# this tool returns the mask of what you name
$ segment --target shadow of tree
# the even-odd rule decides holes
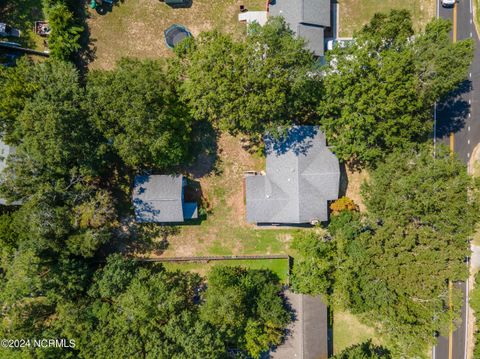
[[[79,2],[79,5],[75,6],[74,11],[75,16],[78,22],[83,28],[84,30],[81,35],[80,42],[81,48],[78,53],[76,57],[75,62],[82,74],[86,74],[88,71],[88,65],[96,59],[96,48],[95,44],[96,40],[91,37],[91,33],[87,21],[90,17],[88,9],[88,4],[91,3],[87,0],[84,0],[84,2]]]
[[[156,255],[161,255],[168,247],[168,237],[177,234],[179,230],[177,226],[163,225],[152,223],[129,223],[128,230],[128,235],[123,238],[121,249],[127,254],[142,254],[153,253]]]
[[[472,88],[472,84],[470,80],[464,80],[457,88],[457,89],[447,95],[439,104],[437,108],[437,123],[436,134],[438,138],[441,138],[447,136],[452,132],[459,132],[465,125],[465,121],[470,111],[470,104],[461,96],[466,93],[470,92]]]
[[[221,173],[221,166],[219,166],[218,147],[219,131],[213,127],[209,121],[200,121],[194,125],[192,132],[192,146],[190,150],[191,156],[190,164],[184,167],[177,169],[181,172],[186,172],[194,179],[201,178],[210,174],[215,174],[217,175]]]

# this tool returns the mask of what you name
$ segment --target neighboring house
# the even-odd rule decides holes
[[[178,223],[191,219],[196,219],[198,216],[197,203],[193,202],[184,202],[184,188],[186,185],[186,178],[181,175],[144,175],[140,176],[136,176],[134,181],[133,198],[133,203],[137,222],[148,222],[165,223],[174,222]]]
[[[324,56],[324,35],[325,29],[331,27],[331,0],[271,0],[268,7],[269,11],[269,16],[282,16],[295,34],[299,37],[303,38],[306,42],[306,47],[314,53],[314,55],[319,57]]]
[[[328,221],[328,201],[337,200],[339,193],[340,172],[338,160],[326,145],[325,135],[315,126],[296,126],[289,129],[281,139],[275,140],[269,136],[265,136],[266,166],[266,175],[246,175],[245,179],[246,205],[247,222],[259,224],[297,224]]]
[[[15,152],[14,148],[4,143],[0,137],[0,177],[6,166],[6,161],[9,155],[14,153]],[[0,198],[0,205],[5,205],[6,203],[5,199]]]
[[[270,352],[270,359],[328,359],[328,323],[327,308],[320,296],[312,296],[293,293],[287,290],[285,295],[289,304],[294,311],[295,319],[288,328],[288,333],[285,341],[274,350]]]

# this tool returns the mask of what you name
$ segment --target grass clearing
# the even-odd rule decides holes
[[[159,0],[123,0],[113,7],[112,11],[102,15],[95,10],[90,10],[88,23],[92,45],[95,53],[94,60],[90,66],[96,68],[111,69],[121,57],[146,58],[172,57],[172,51],[166,47],[163,32],[173,24],[180,24],[185,26],[194,36],[198,36],[200,32],[215,29],[237,34],[241,36],[245,34],[246,29],[245,25],[238,22],[239,5],[243,5],[250,10],[264,10],[266,6],[265,0],[218,0],[214,1],[202,0],[192,0],[192,6],[188,8],[172,8]]]
[[[227,266],[242,266],[249,269],[269,269],[277,275],[282,283],[287,284],[288,282],[288,278],[289,264],[287,259],[272,259],[270,260],[236,260],[214,261],[206,263],[201,263],[197,262],[193,263],[176,263],[168,262],[162,264],[169,270],[191,271],[197,273],[203,276],[207,275],[209,270],[214,266],[220,265]]]
[[[382,345],[383,343],[381,339],[376,334],[374,329],[360,322],[358,318],[349,312],[340,310],[336,311],[334,309],[333,336],[333,350],[335,355],[341,352],[345,349],[353,345],[362,343],[370,339],[371,339],[374,345]]]
[[[436,0],[338,0],[339,8],[339,16],[338,33],[339,37],[351,37],[355,31],[360,30],[365,24],[369,22],[375,13],[384,12],[388,12],[393,9],[405,9],[411,12],[415,30],[422,29],[429,21],[435,17],[436,13]]]
[[[243,180],[244,172],[248,170],[263,170],[265,165],[264,158],[248,153],[243,147],[240,139],[223,133],[218,140],[216,171],[196,178],[199,182],[204,197],[211,209],[204,220],[195,224],[188,224],[177,227],[178,231],[168,237],[168,248],[161,254],[168,257],[187,256],[227,255],[284,254],[289,253],[289,244],[296,229],[271,227],[261,229],[246,222],[243,186]],[[205,158],[199,158],[200,163],[192,165],[193,170],[205,162]]]

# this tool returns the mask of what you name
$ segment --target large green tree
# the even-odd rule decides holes
[[[48,0],[45,8],[51,30],[49,37],[49,48],[51,56],[60,60],[69,60],[81,49],[80,40],[81,35],[84,30],[83,27],[78,25],[74,15],[64,1],[54,1],[49,7]]]
[[[192,121],[187,108],[180,100],[174,84],[165,74],[160,62],[151,60],[141,61],[124,59],[119,62],[117,68],[111,71],[93,71],[89,74],[87,84],[87,98],[86,105],[89,115],[96,126],[110,143],[126,165],[136,168],[147,168],[169,169],[182,163],[187,157]]]
[[[208,277],[208,289],[205,295],[205,302],[201,309],[201,317],[216,327],[222,333],[229,348],[244,350],[252,357],[258,358],[262,352],[268,350],[271,346],[280,344],[283,336],[284,329],[290,320],[289,315],[279,295],[280,287],[278,279],[272,272],[263,270],[248,270],[238,267],[231,267],[217,266],[212,269]]]
[[[473,56],[473,44],[471,40],[465,40],[454,43],[450,40],[451,23],[441,19],[434,20],[428,24],[423,32],[414,33],[410,14],[406,11],[393,10],[390,14],[378,14],[373,17],[372,21],[354,36],[354,41],[346,47],[337,47],[327,55],[327,65],[324,69],[324,95],[318,107],[320,123],[339,158],[353,163],[358,166],[373,165],[395,149],[408,148],[428,139],[432,131],[433,123],[432,111],[434,103],[456,88],[466,78],[469,65]]]
[[[118,255],[112,255],[104,268],[96,273],[88,297],[79,306],[72,302],[61,305],[59,312],[60,316],[57,325],[65,335],[78,340],[79,358],[115,358],[130,357],[155,358],[220,358],[226,356],[226,348],[219,333],[214,330],[213,326],[200,319],[198,314],[199,304],[195,303],[196,293],[201,284],[201,279],[198,275],[182,272],[168,272],[160,265],[142,266],[130,260],[126,260]]]
[[[335,243],[327,231],[319,228],[311,231],[302,231],[295,234],[292,245],[292,248],[297,251],[294,262],[292,273],[292,286],[293,290],[301,293],[314,294],[331,294],[332,290],[332,282],[331,278],[335,270]]]
[[[465,259],[469,254],[469,242],[478,219],[478,191],[475,182],[467,174],[465,166],[451,155],[447,148],[439,147],[434,158],[432,147],[425,147],[418,151],[396,152],[386,157],[385,162],[380,164],[363,186],[362,191],[367,211],[363,216],[357,213],[343,212],[333,217],[328,229],[333,238],[331,242],[314,242],[301,237],[302,248],[309,248],[313,256],[300,252],[300,265],[306,262],[311,270],[302,270],[302,278],[293,277],[296,281],[293,286],[308,293],[325,294],[335,305],[345,307],[376,327],[387,341],[395,356],[412,357],[423,357],[434,340],[435,333],[447,331],[452,313],[448,311],[449,296],[448,283],[467,279],[468,273]],[[454,288],[452,298],[456,315],[459,308],[461,293]],[[326,265],[324,258],[333,258],[330,266]],[[316,254],[329,250],[322,255]],[[335,270],[330,272],[332,264]]]
[[[368,341],[363,343],[351,346],[341,352],[341,353],[334,356],[333,359],[391,359],[392,357],[389,351],[382,347],[373,345],[371,341]]]
[[[248,35],[244,41],[235,40],[229,35],[212,32],[202,34],[193,42],[179,53],[183,71],[179,76],[182,81],[183,94],[190,106],[192,114],[199,119],[209,119],[223,130],[233,133],[243,133],[253,137],[260,135],[266,130],[278,131],[278,127],[307,121],[312,118],[319,91],[319,83],[314,72],[310,72],[314,65],[313,55],[305,49],[303,40],[296,39],[283,18],[271,18],[267,24],[262,27],[258,25],[250,25]]]
[[[432,342],[432,334],[445,328],[450,315],[445,308],[448,301],[448,281],[465,280],[469,273],[464,259],[469,255],[469,242],[478,218],[478,196],[473,180],[467,175],[466,168],[459,160],[453,159],[446,148],[440,148],[434,159],[431,148],[425,148],[419,152],[397,153],[390,156],[372,174],[370,181],[363,186],[363,195],[371,220],[375,222],[370,236],[364,237],[364,243],[368,265],[363,266],[362,281],[358,283],[361,290],[355,305],[358,310],[378,314],[383,330],[391,337],[404,343],[397,349],[414,352]]]

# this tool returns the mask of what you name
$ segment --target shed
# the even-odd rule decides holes
[[[198,216],[197,203],[193,202],[184,202],[184,188],[186,184],[186,179],[181,175],[140,175],[135,177],[133,193],[133,203],[137,222],[143,223],[147,222],[164,223],[179,223],[191,219],[196,219]]]

